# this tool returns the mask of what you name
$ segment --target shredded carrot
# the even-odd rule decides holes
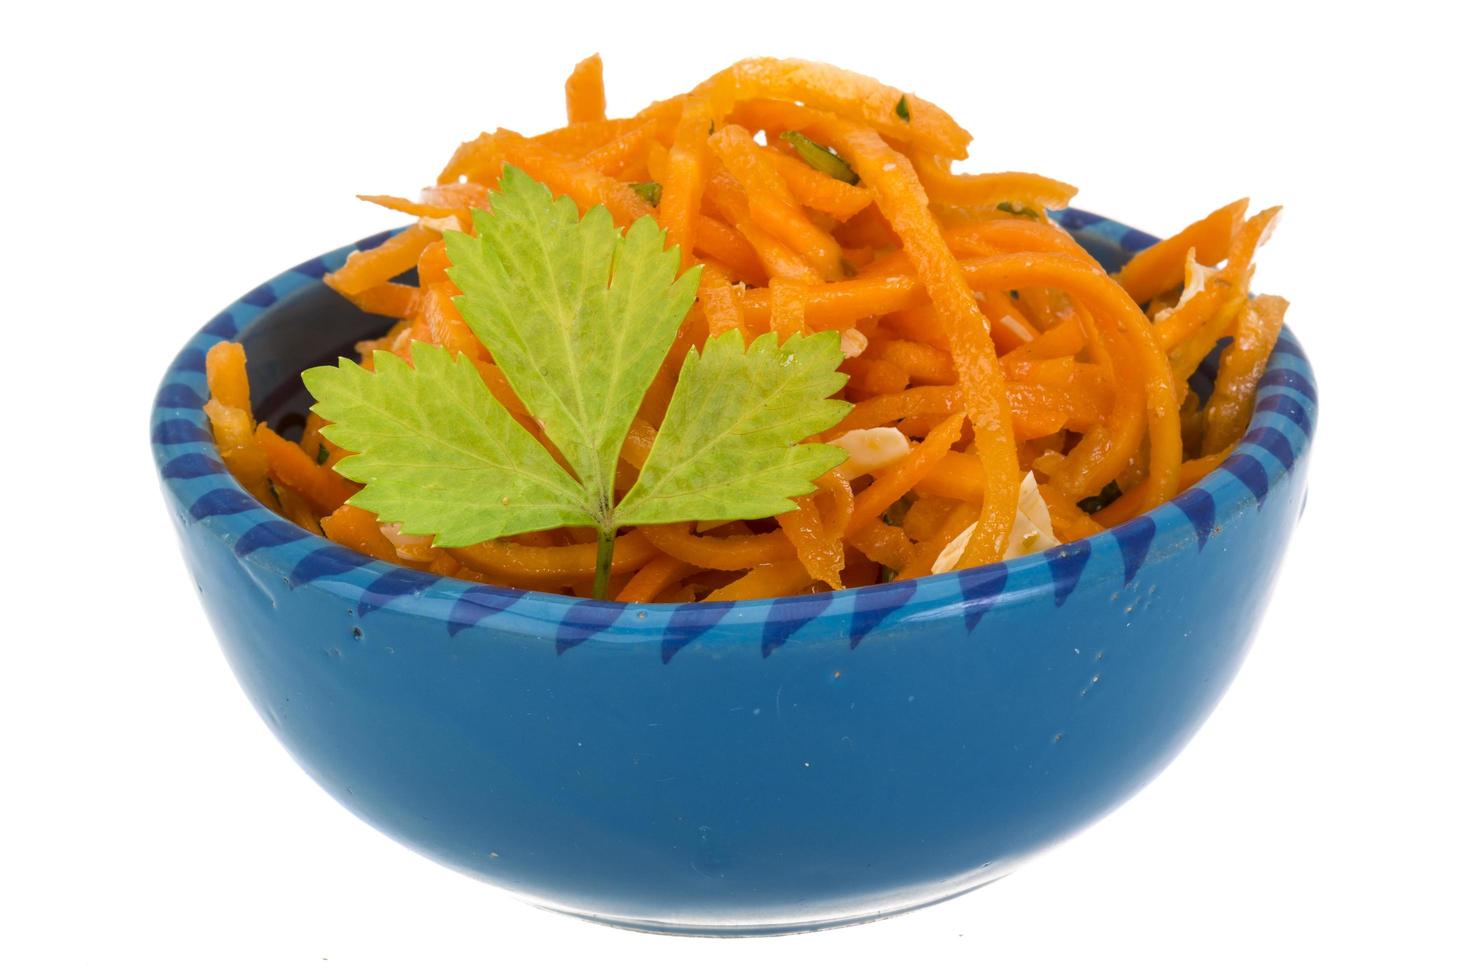
[[[1077,190],[1064,182],[1023,172],[956,173],[971,138],[948,114],[914,94],[829,65],[768,58],[744,60],[627,118],[607,119],[602,60],[596,54],[576,65],[565,85],[567,125],[528,137],[500,128],[465,142],[418,201],[378,194],[363,199],[418,220],[380,245],[353,255],[325,281],[359,308],[397,321],[385,336],[358,344],[363,356],[382,348],[409,358],[414,340],[467,355],[492,394],[556,457],[561,458],[456,308],[442,229],[465,228],[511,164],[587,209],[605,205],[621,226],[652,214],[687,265],[705,266],[697,298],[621,447],[615,487],[625,493],[647,459],[687,351],[722,333],[841,331],[850,413],[822,439],[875,429],[874,444],[907,451],[853,471],[831,471],[788,512],[762,521],[638,527],[620,535],[613,550],[614,595],[628,602],[745,599],[849,587],[928,574],[968,534],[957,568],[1000,559],[1009,546],[1023,475],[1034,474],[1058,541],[1075,541],[1155,507],[1221,464],[1244,434],[1265,364],[1280,332],[1285,300],[1248,296],[1253,263],[1279,209],[1246,218],[1246,200],[1231,203],[1135,256],[1113,277],[1046,211],[1065,207]],[[254,420],[240,345],[222,342],[207,355],[208,415],[225,465],[252,494],[302,526],[376,558],[498,585],[587,595],[595,572],[596,542],[585,527],[537,532],[445,552],[344,502],[357,488],[331,469],[347,454],[321,436],[321,419],[309,415],[299,445]],[[1192,375],[1227,337],[1212,396],[1204,402],[1188,387]],[[1114,480],[1125,492],[1094,516],[1077,507]],[[825,161],[793,132],[837,156]]]
[[[1147,248],[1133,257],[1118,274],[1118,281],[1136,302],[1143,303],[1183,283],[1184,259],[1190,249],[1195,249],[1197,261],[1205,265],[1214,265],[1224,259],[1230,243],[1236,236],[1249,204],[1248,199],[1242,199],[1220,208],[1171,237]]]
[[[569,125],[606,121],[606,101],[604,89],[602,60],[599,55],[594,54],[576,65],[568,79],[565,86],[567,115]]]

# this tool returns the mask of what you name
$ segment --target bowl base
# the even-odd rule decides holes
[[[918,900],[854,914],[811,919],[775,920],[764,922],[728,922],[660,920],[622,917],[535,903],[537,907],[601,925],[642,933],[709,938],[751,938],[816,932],[866,924],[920,910],[954,899],[1000,880],[1010,873],[1007,869],[977,882],[973,880],[953,890]]]

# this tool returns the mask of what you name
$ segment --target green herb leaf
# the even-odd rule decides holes
[[[857,184],[860,178],[847,162],[832,150],[795,131],[788,131],[781,134],[781,138],[791,145],[799,157],[807,164],[820,172],[849,184]]]
[[[1098,494],[1078,501],[1077,508],[1090,515],[1098,512],[1121,497],[1122,491],[1116,481],[1112,481],[1101,489]]]
[[[1039,219],[1040,215],[1037,211],[1028,206],[1018,206],[1010,202],[1001,202],[996,205],[996,210],[1035,219]]]
[[[661,183],[649,181],[630,183],[630,188],[648,203],[651,207],[658,207],[661,201],[662,191]]]
[[[515,391],[563,454],[603,515],[611,511],[613,479],[618,453],[645,392],[670,347],[678,327],[693,302],[699,279],[697,268],[680,276],[678,249],[663,250],[664,234],[651,217],[641,218],[620,236],[607,209],[593,206],[580,220],[575,202],[565,197],[553,200],[550,190],[518,169],[508,167],[491,202],[493,212],[473,212],[478,237],[452,231],[445,233],[451,279],[463,294],[455,300],[470,328],[492,353]]]
[[[456,547],[527,531],[570,525],[595,526],[600,537],[594,594],[605,595],[615,532],[627,524],[762,518],[794,508],[791,498],[812,491],[812,481],[846,457],[838,447],[800,442],[840,421],[851,406],[828,398],[844,384],[837,332],[794,337],[783,346],[766,333],[746,348],[738,331],[720,336],[686,357],[666,415],[639,478],[621,501],[615,500],[613,481],[618,454],[635,414],[694,300],[700,270],[680,274],[678,249],[663,250],[664,235],[651,218],[638,219],[623,235],[600,206],[579,218],[575,204],[508,166],[488,210],[473,212],[477,237],[451,231],[445,236],[459,309],[566,463],[564,467],[490,392],[470,359],[415,342],[410,364],[389,352],[375,351],[372,371],[348,361],[303,372],[318,414],[329,421],[322,434],[351,454],[335,470],[365,486],[351,501],[412,534],[431,534],[441,547]]]
[[[827,398],[846,382],[836,370],[842,359],[837,331],[795,336],[779,347],[775,333],[760,334],[747,349],[736,330],[707,341],[702,355],[691,351],[685,361],[666,416],[639,479],[616,509],[620,523],[669,523],[688,520],[724,520],[761,518],[794,509],[791,498],[813,491],[812,481],[845,458],[843,450],[824,444],[794,444],[839,422],[851,408],[847,403]]]
[[[316,460],[318,465],[324,464],[330,457],[330,452],[325,444],[319,444],[317,449]]]
[[[366,486],[350,500],[386,522],[400,522],[407,534],[433,534],[440,547],[459,547],[514,533],[592,522],[585,503],[587,494],[493,396],[470,361],[432,345],[414,343],[411,352],[413,366],[387,351],[376,351],[371,372],[344,357],[336,367],[316,367],[303,372],[303,382],[316,401],[315,411],[331,421],[322,434],[352,454],[335,464],[337,472]]]
[[[900,97],[900,99],[895,108],[895,112],[900,119],[906,123],[911,122],[911,116],[906,94]]]

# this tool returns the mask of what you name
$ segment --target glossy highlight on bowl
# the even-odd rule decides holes
[[[1117,806],[1165,766],[1209,714],[1243,659],[1306,495],[1306,466],[1318,405],[1311,368],[1292,334],[1284,330],[1262,380],[1250,431],[1229,460],[1175,500],[1107,533],[992,566],[826,594],[733,603],[630,605],[499,589],[378,562],[309,533],[260,506],[224,471],[203,414],[205,350],[222,338],[245,344],[258,417],[288,430],[308,405],[297,375],[387,327],[326,289],[319,277],[385,234],[305,262],[247,293],[196,333],[169,367],[152,409],[152,449],[186,561],[233,670],[263,719],[309,773],[352,812],[419,852],[546,907],[629,928],[704,934],[761,934],[856,923],[923,906],[983,885]],[[1155,239],[1075,208],[1054,216],[1110,270]],[[1214,360],[1191,383],[1208,392]]]

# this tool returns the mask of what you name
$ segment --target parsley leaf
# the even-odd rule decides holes
[[[910,108],[905,94],[900,99],[895,108],[896,115],[903,121],[907,123],[911,121],[911,117]]]
[[[596,510],[604,517],[612,509],[612,481],[620,448],[640,404],[696,295],[699,271],[678,276],[679,252],[663,249],[664,233],[651,218],[634,222],[625,236],[619,234],[607,209],[595,206],[582,218],[570,197],[554,199],[549,189],[518,169],[507,167],[498,192],[491,197],[493,212],[475,211],[476,237],[453,231],[445,232],[452,281],[463,293],[455,301],[470,328],[493,355],[515,391],[594,497]]]
[[[844,384],[837,332],[797,335],[780,346],[774,334],[762,334],[746,349],[740,332],[728,332],[687,353],[662,425],[638,479],[619,501],[612,486],[620,449],[640,405],[695,298],[700,269],[679,273],[679,251],[664,248],[664,233],[649,216],[620,233],[601,206],[579,216],[575,204],[508,166],[487,211],[474,211],[476,236],[446,231],[450,278],[462,292],[455,302],[566,466],[495,399],[470,358],[417,342],[411,348],[412,365],[388,352],[376,351],[371,371],[346,360],[302,373],[328,438],[351,454],[336,464],[337,471],[365,486],[351,501],[412,534],[432,534],[438,547],[458,547],[508,535],[560,526],[595,526],[600,537],[594,594],[605,597],[614,535],[625,524],[765,518],[794,508],[791,498],[812,491],[812,481],[846,457],[840,448],[801,442],[841,420],[851,406],[828,398]]]
[[[657,524],[691,520],[730,520],[766,517],[794,509],[790,498],[812,492],[812,481],[846,458],[842,449],[821,443],[792,445],[807,436],[832,427],[848,413],[848,403],[827,399],[847,381],[835,368],[841,361],[840,338],[836,330],[795,336],[779,347],[775,333],[760,334],[746,349],[739,331],[729,331],[707,342],[702,355],[689,351],[665,419],[638,480],[617,507],[620,522]]]
[[[413,366],[387,351],[375,351],[372,371],[342,357],[337,367],[316,367],[303,372],[303,382],[317,402],[315,412],[332,421],[322,433],[351,454],[335,464],[339,474],[366,486],[351,499],[354,505],[376,513],[382,521],[401,522],[407,534],[433,534],[439,547],[463,546],[512,533],[592,522],[585,504],[586,493],[492,395],[469,359],[428,344],[412,345]]]

